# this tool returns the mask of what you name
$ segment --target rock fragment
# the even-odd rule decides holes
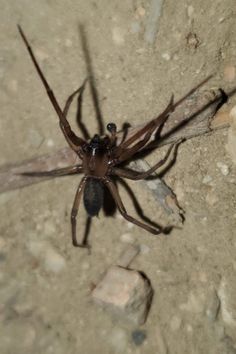
[[[151,303],[153,292],[150,282],[144,275],[137,271],[128,269],[118,266],[111,266],[108,270],[101,282],[96,287],[93,291],[92,295],[94,302],[100,305],[111,313],[117,317],[130,320],[132,322],[137,325],[143,324],[145,322]]]

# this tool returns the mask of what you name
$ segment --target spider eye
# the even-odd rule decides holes
[[[116,133],[117,128],[115,123],[110,123],[108,124],[107,125],[107,130],[112,134]]]

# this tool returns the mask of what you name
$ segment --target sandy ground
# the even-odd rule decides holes
[[[186,220],[182,229],[175,229],[169,237],[155,237],[136,227],[132,227],[119,217],[105,218],[102,213],[93,223],[90,236],[92,255],[83,250],[73,248],[70,239],[70,209],[80,177],[66,177],[0,195],[0,226],[0,354],[43,353],[158,353],[162,354],[205,353],[211,354],[236,353],[236,276],[235,272],[236,200],[235,196],[236,168],[226,150],[228,129],[190,140],[180,146],[176,165],[165,175],[165,180],[177,194],[179,202],[185,211]],[[157,115],[166,105],[172,92],[178,98],[211,73],[216,73],[213,79],[207,84],[208,88],[235,86],[235,80],[229,83],[236,59],[235,0],[177,1],[166,0],[163,5],[158,34],[152,46],[144,40],[144,34],[149,13],[149,1],[67,0],[1,1],[0,48],[1,121],[0,160],[1,165],[52,152],[66,145],[58,126],[57,118],[49,102],[16,29],[16,24],[20,23],[29,37],[44,71],[60,103],[83,82],[86,75],[86,67],[78,33],[78,22],[84,23],[89,43],[101,108],[105,123],[115,121],[120,128],[127,120],[134,126]],[[139,328],[112,318],[91,302],[91,290],[107,267],[114,263],[127,246],[126,240],[142,245],[142,252],[132,264],[133,268],[144,271],[150,279],[155,292],[153,303],[146,324]],[[139,183],[130,183],[147,215],[156,220],[162,214],[151,194]],[[83,116],[91,132],[95,133],[97,128],[91,96],[85,93]],[[132,338],[132,332],[140,329],[146,338],[139,347]],[[78,231],[81,235],[85,221],[85,213],[81,207]],[[134,213],[132,204],[122,189],[121,195],[130,212]],[[152,163],[161,157],[164,151],[158,150],[149,158]],[[161,224],[168,224],[168,218],[162,217]],[[233,96],[228,105],[233,106],[236,100]],[[71,122],[76,107],[71,110]]]

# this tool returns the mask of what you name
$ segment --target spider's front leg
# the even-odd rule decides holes
[[[116,175],[120,177],[127,178],[133,180],[139,180],[144,179],[148,177],[159,168],[164,165],[168,158],[172,150],[174,149],[173,157],[172,158],[168,164],[168,167],[175,161],[179,144],[184,140],[182,139],[181,139],[175,143],[171,144],[171,145],[167,151],[166,154],[163,159],[158,162],[152,167],[146,171],[142,172],[131,170],[132,169],[114,168],[112,170],[112,175]]]
[[[85,144],[85,141],[76,135],[72,130],[69,123],[68,122],[59,105],[54,94],[45,77],[38,63],[31,47],[21,27],[18,24],[18,29],[21,36],[30,56],[32,60],[36,70],[46,90],[48,96],[59,118],[60,124],[61,129],[65,137],[65,138],[72,149],[76,152],[80,151],[81,146]]]

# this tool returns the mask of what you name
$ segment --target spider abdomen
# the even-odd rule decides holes
[[[85,186],[83,198],[85,208],[89,216],[94,217],[92,216],[97,216],[100,210],[103,205],[104,193],[104,189],[103,185],[98,179],[92,178],[88,178]]]

